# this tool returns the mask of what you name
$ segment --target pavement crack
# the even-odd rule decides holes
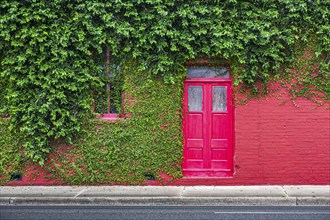
[[[78,197],[86,191],[87,191],[87,188],[85,188],[83,189],[77,193],[74,197],[75,198],[77,198]]]
[[[283,192],[285,193],[286,197],[290,197],[289,196],[284,187],[282,185]]]
[[[186,186],[184,186],[181,191],[179,195],[180,198],[183,198],[184,192],[186,188]]]

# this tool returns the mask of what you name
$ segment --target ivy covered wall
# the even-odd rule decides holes
[[[23,148],[20,142],[20,134],[11,133],[8,129],[9,124],[9,120],[0,118],[0,148],[1,146],[0,155],[0,185],[1,185],[9,181],[11,174],[20,173],[24,166],[23,163],[24,163]]]
[[[60,141],[54,142],[44,169],[44,173],[52,174],[48,177],[61,180],[61,183],[76,184],[138,184],[151,177],[161,179],[161,174],[167,174],[167,178],[178,178],[182,176],[181,170],[182,152],[182,118],[181,114],[182,102],[182,84],[186,73],[178,73],[175,83],[165,84],[161,77],[149,76],[142,73],[134,72],[134,68],[123,68],[124,81],[123,90],[126,98],[123,106],[124,117],[113,121],[105,121],[101,119],[92,118],[84,122],[81,130],[74,140],[73,145],[67,145]],[[12,138],[16,138],[7,131],[8,120],[4,120],[1,125],[2,145],[6,150],[1,152],[0,168],[2,181],[7,182],[11,173],[23,173],[27,179],[26,175],[30,168],[27,156],[22,155],[20,144]]]
[[[94,119],[89,120],[83,127],[81,132],[81,136],[73,146],[66,150],[55,148],[55,156],[48,166],[55,171],[55,177],[63,180],[64,183],[77,184],[93,184],[97,183],[102,184],[106,183],[115,184],[138,184],[144,181],[148,175],[158,179],[160,178],[159,174],[164,173],[173,178],[181,177],[182,141],[181,115],[182,101],[182,86],[183,74],[179,74],[175,83],[171,84],[165,84],[162,78],[158,77],[148,76],[142,73],[136,73],[133,68],[127,68],[124,73],[125,79],[123,87],[126,99],[123,107],[125,116],[115,121],[106,121]]]
[[[191,60],[210,57],[227,62],[231,67],[233,80],[237,92],[242,92],[249,98],[256,95],[269,93],[268,84],[273,81],[280,83],[279,87],[287,87],[292,99],[302,96],[315,101],[320,105],[329,101],[330,93],[330,54],[330,0],[229,0],[225,1],[203,0],[126,0],[107,1],[83,0],[25,1],[3,0],[0,5],[0,115],[11,115],[3,131],[13,136],[20,135],[20,144],[11,144],[15,153],[22,147],[22,153],[32,161],[44,166],[58,139],[63,139],[69,145],[93,148],[93,140],[86,140],[83,145],[76,143],[78,137],[86,128],[85,122],[93,118],[92,107],[97,100],[91,91],[104,89],[104,82],[101,78],[105,63],[103,52],[107,49],[121,61],[135,60],[134,70],[126,74],[128,80],[131,76],[132,81],[125,81],[124,89],[129,92],[132,88],[147,84],[152,97],[163,96],[171,93],[155,90],[161,85],[172,89],[171,94],[180,94],[171,98],[177,103],[183,88],[178,85],[183,80],[179,72],[184,72],[185,65]],[[157,130],[159,123],[154,119],[164,117],[155,112],[158,106],[162,106],[161,100],[156,98],[158,105],[147,103],[146,98],[138,99],[133,98],[132,109],[136,101],[137,106],[150,105],[150,110],[131,109],[132,119],[120,122],[117,127],[113,124],[101,125],[106,129],[117,131],[119,139],[142,149],[152,142],[150,138],[152,130],[156,136],[165,129]],[[169,127],[169,138],[178,127],[180,110],[177,106],[166,120],[171,124],[162,126]],[[130,132],[119,132],[121,126],[128,126],[127,130],[136,130],[137,137],[132,138]],[[135,78],[134,73],[141,73],[142,82]],[[151,84],[157,82],[155,88],[151,90]],[[1,148],[6,149],[9,144],[2,144]],[[139,91],[130,93],[137,95]],[[4,139],[1,143],[9,141]]]

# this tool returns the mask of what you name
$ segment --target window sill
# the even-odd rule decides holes
[[[96,119],[100,120],[109,121],[114,121],[120,119],[124,119],[123,115],[115,114],[101,114],[97,116]]]

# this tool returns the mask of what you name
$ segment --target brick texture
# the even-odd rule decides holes
[[[246,106],[237,106],[236,111],[236,166],[241,167],[238,168],[234,178],[239,179],[244,179],[247,183],[280,184],[330,184],[330,111],[322,107],[315,108],[315,103],[304,99],[300,99],[296,101],[297,107],[290,101],[282,105],[279,100],[272,98],[255,101],[250,101]]]

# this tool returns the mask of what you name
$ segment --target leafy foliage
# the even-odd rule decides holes
[[[90,89],[91,81],[95,80],[93,74],[99,70],[91,56],[91,49],[99,49],[97,44],[93,46],[93,42],[86,42],[86,39],[91,38],[96,35],[95,30],[88,30],[83,21],[72,7],[63,2],[52,2],[42,1],[38,2],[28,1],[4,1],[1,5],[1,12],[7,12],[1,16],[1,50],[6,51],[1,62],[1,76],[8,79],[8,101],[7,112],[12,116],[10,129],[15,129],[26,135],[25,152],[35,161],[39,161],[42,165],[45,154],[49,152],[49,138],[55,138],[66,137],[69,141],[73,133],[80,131],[80,121],[90,109]]]
[[[282,73],[277,81],[281,83],[281,87],[285,88],[289,91],[291,95],[291,99],[294,99],[298,97],[304,97],[309,99],[321,106],[327,101],[329,104],[330,96],[330,75],[329,68],[330,54],[324,53],[322,55],[318,55],[317,52],[318,51],[317,44],[311,40],[312,41],[306,42],[302,42],[296,46],[295,55],[295,59],[293,63],[289,67],[285,72],[284,70],[285,75]]]
[[[126,95],[131,98],[125,101],[125,111],[127,118],[109,122],[102,121],[93,119],[87,122],[84,126],[82,137],[77,143],[68,150],[62,147],[55,149],[56,158],[48,165],[56,178],[61,179],[66,183],[75,184],[139,184],[146,179],[145,174],[152,174],[159,177],[159,172],[165,173],[173,178],[181,177],[182,140],[181,129],[181,116],[180,112],[181,106],[183,73],[178,75],[174,84],[164,84],[162,78],[158,78],[139,73],[134,73],[132,69],[125,69],[132,74],[126,74],[124,86]]]
[[[225,1],[203,0],[122,0],[106,1],[76,0],[72,1],[64,0],[43,1],[29,0],[25,1],[3,0],[0,6],[0,85],[6,88],[0,100],[2,111],[11,115],[10,129],[25,134],[24,151],[30,158],[43,164],[45,156],[50,150],[50,140],[65,137],[69,143],[75,135],[81,131],[81,123],[90,115],[93,98],[90,90],[102,87],[100,57],[107,46],[113,55],[121,60],[132,59],[138,60],[137,71],[145,71],[146,75],[162,76],[166,82],[176,83],[176,72],[182,69],[189,60],[201,58],[216,57],[227,60],[233,70],[234,85],[244,84],[255,94],[263,92],[267,82],[274,79],[283,78],[292,73],[284,72],[296,59],[296,45],[308,43],[311,37],[314,45],[313,60],[320,65],[316,68],[317,77],[304,77],[303,88],[321,91],[325,100],[329,100],[329,96],[330,6],[330,0],[229,0]],[[256,83],[263,85],[260,90]],[[295,94],[308,94],[303,92]]]
[[[5,96],[6,96],[7,80],[4,78],[0,78],[0,117],[5,116],[6,116],[5,112],[3,112],[6,105],[6,101]]]
[[[13,136],[8,130],[8,124],[9,124],[8,120],[4,119],[0,119],[0,144],[1,148],[0,155],[0,185],[1,185],[9,180],[10,174],[14,173],[18,173],[18,171],[22,169],[21,165],[22,165],[23,156],[21,151],[23,150],[20,144],[20,136],[16,134],[16,135]]]

